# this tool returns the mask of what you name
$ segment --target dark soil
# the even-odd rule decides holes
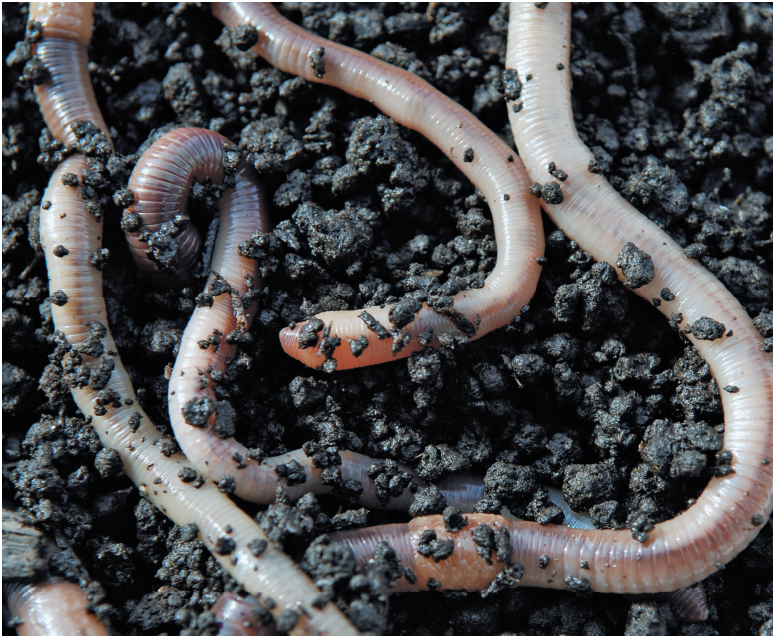
[[[607,264],[597,264],[545,219],[548,259],[531,306],[513,324],[468,345],[458,340],[388,365],[332,374],[310,370],[284,355],[277,340],[280,328],[321,311],[387,303],[428,290],[476,286],[493,266],[496,246],[488,233],[489,211],[474,188],[427,140],[385,118],[366,102],[283,74],[235,46],[205,7],[167,4],[98,5],[90,54],[95,91],[120,156],[102,190],[120,191],[148,139],[177,126],[207,126],[232,139],[255,165],[270,193],[274,234],[257,239],[255,250],[266,284],[251,343],[242,345],[244,371],[228,388],[239,440],[272,456],[311,441],[411,463],[430,481],[467,468],[489,478],[491,509],[507,503],[523,517],[554,523],[558,516],[538,484],[560,486],[573,506],[591,510],[597,526],[643,528],[678,514],[700,492],[714,469],[722,414],[718,389],[692,347],[661,315],[619,284]],[[658,4],[593,4],[574,7],[572,72],[577,126],[613,186],[715,273],[756,318],[772,344],[772,4]],[[38,73],[19,49],[3,80],[3,498],[29,510],[66,550],[49,566],[53,572],[91,583],[90,591],[119,634],[206,633],[214,628],[209,608],[222,590],[238,588],[186,529],[177,528],[143,499],[114,463],[47,366],[53,348],[45,263],[36,256],[38,207],[52,167],[43,125],[30,85]],[[386,617],[378,604],[361,604],[358,592],[342,595],[359,627],[383,634],[621,634],[736,635],[772,631],[772,523],[767,520],[759,537],[736,560],[704,582],[712,609],[708,623],[684,624],[665,600],[532,589],[507,590],[484,600],[478,593],[434,592],[393,596]],[[468,108],[510,143],[502,79],[508,11],[504,6],[481,4],[289,4],[282,11],[311,31],[374,54],[423,77]],[[165,368],[171,361],[203,280],[181,289],[158,289],[138,276],[120,229],[121,209],[106,195],[103,270],[111,329],[144,408],[159,426],[168,425]],[[323,531],[408,519],[407,515],[357,511],[352,503],[307,497],[296,506],[281,501],[270,507],[242,504],[299,561],[312,540]],[[26,5],[3,4],[3,56],[24,38]],[[203,231],[208,227],[213,189],[196,189],[191,215]],[[251,35],[243,32],[233,38],[244,49]]]

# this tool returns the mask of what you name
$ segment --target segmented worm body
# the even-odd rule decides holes
[[[107,636],[108,632],[104,624],[92,613],[88,611],[89,600],[77,584],[59,579],[47,579],[39,583],[23,585],[17,584],[3,585],[5,603],[11,615],[19,624],[15,627],[18,635],[27,636]]]
[[[139,405],[130,379],[117,353],[115,343],[108,328],[101,272],[91,265],[92,256],[101,248],[102,224],[87,209],[87,202],[79,196],[77,189],[62,182],[66,174],[82,175],[87,165],[85,157],[78,155],[68,159],[55,170],[44,194],[40,220],[40,235],[48,269],[54,325],[66,342],[65,366],[84,366],[89,380],[70,388],[80,410],[89,417],[104,446],[119,452],[127,474],[151,502],[180,526],[193,525],[198,530],[199,538],[226,570],[253,595],[270,594],[279,603],[271,612],[279,615],[285,608],[304,609],[293,632],[301,633],[350,634],[355,630],[341,612],[330,603],[319,609],[312,604],[320,593],[294,561],[271,545],[265,546],[266,537],[256,523],[210,482],[198,487],[181,481],[179,474],[187,465],[187,459],[179,453],[166,457],[158,446],[160,435]],[[76,92],[84,87],[47,85],[55,93]],[[86,113],[85,119],[96,122],[95,113]],[[44,118],[53,117],[53,112],[44,112]]]
[[[93,3],[30,2],[29,20],[42,24],[42,40],[34,46],[33,52],[46,69],[48,76],[43,84],[34,88],[45,121],[55,139],[60,140],[70,147],[77,141],[70,128],[73,123],[79,121],[90,121],[109,137],[108,130],[97,104],[89,73],[87,48],[91,39],[93,21],[92,17]]]
[[[675,518],[657,525],[643,544],[635,541],[627,531],[577,530],[481,515],[469,516],[469,526],[458,533],[448,533],[440,516],[414,520],[406,525],[387,526],[335,535],[355,547],[360,560],[372,553],[375,543],[388,540],[418,578],[414,584],[402,579],[396,586],[402,590],[427,588],[429,577],[441,583],[440,588],[480,589],[492,581],[505,566],[490,564],[478,553],[472,530],[481,524],[509,531],[515,562],[525,567],[518,584],[562,588],[584,582],[596,592],[665,592],[692,585],[722,567],[748,545],[772,510],[772,378],[770,358],[761,351],[761,341],[743,308],[710,273],[686,257],[672,239],[625,202],[602,178],[588,171],[592,155],[575,133],[570,102],[570,18],[568,5],[550,4],[544,10],[529,3],[511,5],[508,66],[531,78],[522,90],[522,109],[510,113],[515,137],[529,172],[536,181],[545,179],[552,161],[569,175],[563,184],[564,204],[545,207],[559,227],[597,260],[615,263],[624,244],[631,241],[650,256],[654,264],[654,280],[635,291],[648,299],[658,298],[665,287],[676,298],[659,306],[662,313],[680,313],[689,324],[707,315],[731,328],[733,333],[711,342],[690,338],[711,367],[719,386],[737,385],[738,393],[721,392],[725,415],[725,447],[732,455],[732,473],[713,479],[692,507]],[[454,539],[453,555],[439,563],[416,552],[424,530],[432,529],[439,540]]]
[[[407,326],[391,323],[391,305],[364,310],[327,312],[317,315],[317,333],[324,329],[328,337],[342,339],[333,355],[338,370],[376,364],[407,356],[423,347],[418,338],[430,327],[435,335],[443,333],[462,334],[473,340],[510,322],[534,294],[540,270],[536,259],[543,254],[544,242],[540,212],[534,198],[528,194],[529,183],[518,158],[509,147],[465,109],[413,74],[357,51],[310,34],[284,18],[268,3],[213,3],[213,13],[230,28],[249,22],[259,30],[259,41],[254,50],[277,68],[310,81],[330,85],[367,100],[401,124],[422,134],[439,147],[481,191],[491,209],[498,251],[496,266],[481,289],[466,290],[453,296],[453,306],[434,310],[425,303]],[[281,341],[284,351],[311,367],[320,367],[326,360],[314,345],[308,346],[310,323],[306,322],[281,331]],[[319,78],[309,61],[320,47],[324,48],[325,73]],[[349,341],[357,342],[363,336],[369,344],[359,357],[349,347]],[[398,352],[393,353],[393,340],[402,340],[402,331],[410,333],[411,341]]]
[[[188,278],[202,250],[202,239],[198,230],[188,217],[188,200],[194,177],[200,182],[208,180],[221,186],[226,175],[224,164],[227,149],[233,146],[227,138],[206,129],[183,128],[174,130],[157,140],[142,156],[132,173],[128,186],[136,198],[125,214],[131,226],[140,222],[140,229],[126,232],[132,255],[140,271],[170,283],[177,283]],[[212,267],[243,295],[246,291],[245,276],[256,277],[256,264],[238,255],[237,250],[240,242],[248,240],[255,229],[267,231],[269,227],[264,192],[253,169],[243,163],[229,169],[237,185],[232,189],[228,189],[219,202],[222,224],[216,249],[218,259],[213,258]],[[154,251],[151,235],[164,227],[168,231],[164,236],[165,243]],[[163,256],[170,255],[170,261],[160,265],[160,257],[153,258],[156,251]],[[234,348],[226,347],[222,351],[233,353]]]
[[[653,585],[664,583],[663,592],[679,573],[682,586],[701,580],[732,559],[750,543],[772,510],[772,357],[761,350],[761,338],[742,306],[711,273],[686,255],[672,238],[625,201],[602,177],[588,171],[594,157],[575,131],[570,94],[570,6],[566,3],[550,3],[544,10],[531,3],[511,4],[507,67],[516,69],[521,77],[533,76],[523,84],[521,111],[509,110],[514,136],[527,170],[535,181],[547,180],[550,161],[569,175],[562,185],[564,203],[544,206],[555,224],[597,260],[614,264],[627,241],[652,257],[654,278],[634,292],[648,300],[663,298],[658,310],[670,318],[681,314],[684,326],[690,326],[705,316],[721,323],[728,332],[716,340],[702,340],[691,334],[686,335],[709,365],[719,387],[736,386],[739,392],[720,391],[725,417],[724,448],[731,453],[731,474],[712,479],[695,504],[676,518],[658,525],[642,546],[631,540],[614,550],[612,545],[600,547],[600,555],[615,551],[628,559],[617,562],[618,569],[605,568],[619,584],[611,583],[608,588],[632,587],[635,574],[651,570]],[[566,560],[575,561],[578,555],[571,549],[565,551]],[[600,559],[592,569],[602,568]],[[632,559],[640,555],[640,565]]]

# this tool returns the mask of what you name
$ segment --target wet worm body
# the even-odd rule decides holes
[[[277,486],[282,484],[291,498],[298,498],[307,492],[330,493],[334,487],[324,485],[322,471],[300,450],[260,462],[251,458],[250,451],[230,436],[222,439],[221,421],[234,414],[227,402],[217,400],[215,387],[227,370],[227,362],[235,357],[237,339],[249,329],[256,308],[248,293],[261,287],[256,262],[239,255],[238,248],[257,229],[266,232],[269,227],[264,193],[252,168],[243,163],[233,171],[234,187],[227,189],[219,201],[220,225],[206,291],[216,286],[220,292],[195,310],[184,333],[169,384],[168,397],[171,422],[178,444],[201,476],[218,483],[225,477],[234,477],[237,495],[247,500],[263,503],[273,503]],[[207,178],[218,184],[224,181],[224,149],[230,146],[230,141],[216,133],[202,129],[185,128],[172,131],[155,142],[144,154],[134,169],[129,185],[135,196],[135,204],[127,210],[142,217],[144,228],[156,228],[186,213],[185,207],[194,175],[201,180]],[[385,506],[377,497],[375,482],[368,477],[368,468],[379,460],[344,451],[341,469],[344,480],[354,479],[365,485],[360,504],[377,508]],[[481,483],[465,475],[448,479],[441,487],[449,503],[467,511],[483,496]],[[135,260],[149,269],[156,267],[145,255],[144,244],[134,233],[127,233]],[[303,469],[305,481],[297,485],[281,480],[283,469],[295,462]],[[408,509],[415,495],[406,490],[388,504],[393,509]],[[201,243],[198,238],[191,242],[183,234],[194,227],[190,224],[177,238],[181,244]],[[181,272],[176,268],[171,277],[179,278]]]
[[[40,219],[40,235],[48,269],[53,318],[65,356],[64,365],[85,368],[87,381],[72,386],[71,390],[77,406],[88,417],[105,447],[119,452],[125,471],[146,498],[176,523],[198,533],[198,538],[213,554],[226,571],[253,595],[270,594],[278,604],[271,612],[278,615],[286,608],[303,611],[293,633],[351,635],[355,629],[340,611],[330,603],[319,609],[313,605],[320,592],[293,560],[274,548],[254,521],[210,482],[199,486],[181,481],[180,474],[187,466],[187,459],[181,454],[164,455],[159,447],[160,433],[140,407],[129,377],[118,355],[116,346],[108,327],[101,272],[91,265],[91,257],[101,248],[102,224],[87,209],[87,202],[79,196],[77,188],[63,184],[65,174],[81,175],[87,166],[87,158],[77,155],[66,160],[54,171],[43,197]],[[48,88],[55,92],[78,91],[78,86],[63,87],[49,83]],[[84,115],[87,120],[96,122],[98,112]],[[53,28],[55,14],[51,13],[48,24]],[[48,125],[51,114],[44,113]]]
[[[548,166],[552,161],[569,176],[562,184],[564,203],[544,206],[554,223],[597,260],[615,264],[624,245],[630,242],[652,257],[654,279],[633,291],[648,300],[663,297],[659,310],[668,317],[682,315],[682,325],[689,326],[705,316],[723,324],[728,332],[716,340],[703,340],[690,333],[688,337],[710,367],[719,387],[737,386],[739,392],[720,391],[725,417],[724,447],[731,455],[731,474],[713,478],[692,507],[675,518],[657,525],[644,545],[610,532],[574,540],[564,551],[565,560],[573,564],[594,545],[596,555],[590,563],[593,573],[607,576],[599,581],[600,591],[667,591],[700,581],[731,560],[751,542],[772,511],[772,357],[761,350],[761,338],[742,306],[710,272],[684,255],[681,246],[629,204],[600,176],[588,171],[594,157],[575,131],[570,94],[570,6],[566,3],[551,3],[542,10],[532,3],[511,4],[507,68],[516,69],[521,77],[533,76],[522,85],[522,110],[508,109],[516,142],[529,174],[536,182],[549,178]]]
[[[644,552],[630,556],[625,546],[630,531],[612,532],[608,530],[578,529],[555,525],[540,526],[536,523],[508,520],[501,516],[486,514],[469,514],[462,530],[454,532],[447,531],[443,517],[438,515],[416,518],[405,524],[393,524],[329,534],[330,541],[346,543],[352,550],[358,563],[363,566],[373,555],[377,544],[384,541],[393,548],[408,574],[397,581],[393,591],[398,592],[437,590],[484,590],[504,572],[512,578],[511,585],[564,589],[589,589],[611,593],[632,593],[670,591],[670,586],[657,580],[656,565]],[[684,588],[671,594],[674,603],[682,609],[686,620],[695,622],[707,619],[707,603],[701,586],[676,585],[671,589]],[[622,581],[623,589],[611,589],[608,575],[612,567],[633,560],[639,565],[633,581]],[[452,541],[452,553],[441,559],[420,551],[426,542],[422,537],[433,531],[433,540],[440,545],[446,541]],[[497,540],[506,537],[507,552]],[[681,582],[681,574],[675,574],[675,583]]]
[[[74,156],[61,164],[54,173],[43,198],[52,205],[41,211],[41,239],[48,267],[51,295],[56,298],[59,290],[68,298],[64,306],[52,305],[53,322],[73,348],[65,363],[86,365],[92,371],[111,369],[108,382],[99,390],[89,386],[71,388],[74,399],[83,413],[92,417],[92,423],[104,446],[120,453],[126,474],[138,485],[142,494],[180,526],[195,524],[201,540],[226,570],[252,594],[270,594],[278,603],[277,614],[285,607],[295,608],[300,604],[310,612],[302,615],[296,632],[350,634],[354,629],[338,610],[329,605],[320,610],[310,604],[320,593],[293,561],[270,544],[258,557],[254,555],[256,542],[266,540],[257,524],[209,481],[198,487],[181,481],[180,474],[189,465],[185,456],[177,454],[166,457],[158,445],[159,433],[139,405],[129,377],[116,352],[116,346],[110,333],[102,290],[102,274],[90,264],[90,256],[101,247],[102,224],[86,211],[86,202],[79,197],[75,188],[62,184],[64,173],[81,174],[86,166],[85,157]],[[65,246],[69,252],[62,257],[55,256],[54,247]],[[94,335],[98,335],[102,354],[95,356]]]
[[[391,322],[392,305],[365,309],[369,316],[363,317],[363,310],[320,313],[315,324],[307,322],[282,330],[281,341],[284,351],[311,367],[320,367],[326,360],[309,341],[311,330],[342,341],[332,355],[339,370],[376,364],[407,356],[423,347],[418,338],[430,327],[436,335],[447,333],[478,338],[510,322],[533,295],[541,271],[536,259],[543,255],[544,243],[539,207],[528,192],[529,182],[519,159],[507,145],[465,109],[413,74],[357,51],[310,34],[284,18],[269,3],[213,3],[213,12],[228,28],[250,23],[259,30],[259,42],[253,49],[276,68],[314,82],[330,85],[367,100],[401,124],[422,134],[439,147],[481,191],[492,211],[497,250],[497,264],[482,288],[463,291],[453,297],[454,306],[435,310],[424,303],[408,325],[396,325]],[[358,357],[352,352],[349,341],[357,343],[362,336],[369,344]],[[311,65],[312,56],[320,55],[320,46],[324,49],[324,73]],[[406,346],[394,353],[393,341],[402,342],[407,332],[412,338]]]
[[[291,498],[300,498],[305,492],[330,493],[334,488],[324,483],[323,473],[301,449],[259,462],[251,458],[251,452],[229,435],[223,438],[222,422],[234,413],[227,401],[218,401],[215,386],[227,371],[227,362],[235,357],[238,337],[248,331],[255,312],[255,304],[248,295],[261,286],[255,261],[239,256],[238,247],[257,229],[266,232],[269,226],[264,193],[252,168],[242,163],[233,171],[234,187],[227,189],[219,201],[220,225],[206,291],[216,286],[221,293],[195,310],[183,335],[169,384],[168,397],[171,422],[178,444],[201,477],[220,483],[226,476],[234,479],[236,495],[253,502],[270,503],[274,501],[276,488],[281,484]],[[187,199],[194,176],[220,184],[224,179],[224,149],[230,146],[230,141],[216,133],[202,129],[185,128],[172,131],[155,142],[144,154],[134,169],[129,185],[135,196],[135,204],[127,210],[142,217],[144,229],[155,228],[185,214]],[[368,475],[369,466],[382,461],[351,452],[342,452],[342,480],[354,479],[365,485],[360,501],[363,506],[378,508],[386,506],[377,496],[377,485]],[[450,503],[468,512],[483,495],[482,483],[465,474],[448,479],[440,488]],[[127,233],[136,262],[151,271],[156,266],[146,256],[143,242],[133,233]],[[389,501],[389,508],[407,510],[415,495],[407,489]],[[282,480],[285,468],[299,467],[304,471],[303,483]],[[183,234],[194,227],[190,225],[176,238],[182,246],[201,242]],[[171,277],[178,279],[184,271],[176,268]],[[409,472],[408,468],[401,466],[400,472]]]
[[[10,614],[19,624],[15,627],[18,635],[27,636],[104,636],[109,635],[105,625],[92,613],[88,611],[89,600],[77,584],[59,579],[48,579],[39,583],[23,585],[19,584],[3,585],[4,599]]]
[[[90,121],[108,136],[108,130],[97,104],[88,69],[87,47],[90,42],[93,22],[92,15],[93,3],[52,3],[30,3],[29,20],[39,22],[42,27],[42,41],[35,45],[33,52],[46,68],[48,77],[42,85],[35,87],[36,96],[45,121],[55,139],[62,141],[70,147],[77,139],[69,128],[75,121]]]

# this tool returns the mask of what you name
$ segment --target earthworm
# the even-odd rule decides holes
[[[101,272],[91,264],[92,258],[101,248],[102,222],[89,212],[77,189],[62,182],[72,183],[69,173],[79,177],[87,166],[87,159],[77,154],[56,167],[44,195],[40,218],[40,239],[46,259],[52,303],[52,316],[67,365],[82,366],[86,380],[70,388],[79,410],[89,418],[105,448],[118,451],[126,473],[138,486],[142,495],[179,525],[198,537],[227,571],[252,595],[270,594],[277,603],[271,613],[280,615],[285,608],[301,612],[293,633],[351,634],[355,629],[340,611],[330,603],[321,608],[313,605],[320,593],[293,560],[267,543],[265,535],[255,522],[212,484],[183,483],[179,475],[187,466],[187,459],[181,454],[162,454],[158,431],[139,405],[130,379],[118,355],[108,324]],[[62,87],[50,82],[47,89],[57,92],[78,91],[77,86]],[[57,14],[53,12],[46,18],[51,29],[55,28]]]
[[[124,216],[124,226],[132,255],[140,270],[172,283],[186,280],[201,251],[202,241],[198,228],[188,220],[188,197],[195,177],[201,182],[209,180],[218,185],[222,184],[226,173],[224,162],[232,144],[227,138],[206,129],[182,128],[173,130],[156,141],[142,156],[132,172],[128,187],[134,195],[134,203],[128,207]],[[241,294],[246,293],[245,276],[256,277],[256,263],[237,255],[238,243],[248,240],[255,229],[268,230],[265,197],[254,170],[243,163],[229,168],[230,178],[236,180],[237,186],[218,201],[223,226],[219,232],[218,259],[213,258],[213,267]],[[172,258],[161,267],[153,245],[149,248],[149,237],[164,227],[163,243],[157,249],[162,255],[173,254]],[[227,295],[217,299],[210,314],[219,314],[215,306],[232,305]],[[234,347],[227,346],[221,351],[233,354]],[[232,152],[230,159],[237,160],[239,154]],[[210,337],[211,330],[203,338]]]
[[[320,313],[313,323],[305,322],[280,332],[284,351],[310,367],[318,367],[326,361],[315,346],[315,333],[323,330],[324,346],[342,340],[333,355],[338,370],[377,364],[408,356],[423,347],[419,338],[429,327],[437,337],[441,333],[463,334],[470,339],[476,339],[512,321],[533,295],[541,271],[536,259],[543,255],[544,243],[539,207],[528,193],[529,184],[520,161],[509,147],[469,112],[415,75],[360,52],[308,33],[284,18],[269,3],[213,3],[213,13],[230,29],[249,22],[259,30],[259,40],[254,50],[276,68],[309,81],[334,86],[354,96],[366,99],[402,125],[419,132],[441,149],[484,195],[492,211],[494,232],[497,243],[497,263],[482,288],[463,291],[453,297],[454,306],[435,311],[426,303],[416,305],[413,320],[405,326],[395,315],[396,325],[391,322],[392,305],[364,309]],[[412,340],[396,353],[392,343],[403,343],[406,332]],[[322,56],[324,71],[310,63],[316,56]],[[364,338],[368,344],[359,357],[353,353],[359,351]]]
[[[642,546],[631,540],[619,540],[615,532],[606,532],[591,571],[611,575],[600,584],[603,590],[669,591],[701,580],[731,560],[751,542],[772,510],[772,357],[761,349],[761,338],[744,309],[715,276],[687,256],[673,239],[629,204],[602,177],[589,171],[594,156],[579,138],[574,125],[570,92],[570,4],[553,2],[542,9],[531,3],[511,4],[507,65],[525,79],[521,94],[521,109],[508,109],[514,136],[527,170],[535,181],[546,181],[551,161],[568,176],[562,184],[563,203],[543,206],[558,227],[599,262],[616,263],[628,241],[652,259],[654,278],[633,291],[649,301],[662,298],[657,310],[688,327],[707,317],[723,325],[722,336],[711,340],[691,333],[685,334],[709,365],[719,387],[733,389],[720,391],[725,416],[724,455],[731,458],[730,467],[712,480],[691,508],[675,518],[657,525]],[[580,542],[565,552],[566,559],[576,563],[586,544]],[[597,557],[609,553],[624,558],[613,561]],[[627,281],[622,270],[617,270],[620,279]]]
[[[252,613],[256,603],[255,599],[240,597],[230,592],[223,592],[211,610],[219,623],[217,635],[230,636],[246,636],[277,635],[276,624],[272,622],[264,626]]]
[[[42,41],[33,46],[33,52],[44,66],[48,76],[43,84],[35,87],[35,92],[44,119],[54,138],[71,147],[77,140],[70,126],[77,121],[88,121],[94,124],[110,139],[107,127],[97,104],[89,73],[87,48],[91,38],[93,22],[92,13],[94,3],[76,3],[47,2],[29,4],[29,21],[36,21],[42,25]]]
[[[3,584],[5,603],[11,615],[19,623],[15,628],[18,635],[31,636],[104,636],[109,635],[105,626],[88,608],[89,602],[85,594],[77,584],[59,579],[48,579],[34,584]]]
[[[441,589],[480,589],[490,584],[507,565],[487,562],[478,552],[473,531],[480,525],[507,530],[514,555],[506,558],[522,569],[510,568],[500,582],[552,588],[588,588],[599,592],[628,593],[673,591],[700,581],[734,558],[756,535],[772,509],[772,387],[771,358],[761,351],[761,340],[743,308],[710,273],[685,256],[676,243],[627,203],[601,178],[588,171],[593,156],[576,135],[570,103],[570,18],[568,5],[550,4],[544,9],[528,3],[512,5],[507,66],[532,79],[522,89],[522,108],[510,112],[516,140],[529,172],[536,181],[546,179],[552,161],[569,175],[563,184],[564,204],[544,206],[557,225],[598,261],[614,262],[628,240],[654,260],[654,278],[635,292],[650,300],[661,296],[666,302],[659,307],[664,314],[682,315],[689,325],[707,315],[733,329],[728,335],[711,342],[688,336],[711,367],[719,387],[736,386],[737,392],[721,392],[725,416],[725,457],[731,455],[730,468],[713,479],[689,510],[656,526],[641,543],[629,531],[581,530],[517,521],[491,515],[470,515],[468,525],[460,532],[448,532],[440,515],[416,519],[405,525],[391,525],[331,535],[353,547],[360,561],[373,554],[375,543],[387,541],[414,575],[413,583],[403,578],[395,586],[399,592],[426,588],[430,584]],[[432,530],[437,541],[453,540],[452,554],[439,562],[418,552],[423,531]]]
[[[463,530],[452,532],[447,530],[443,517],[438,515],[416,518],[405,524],[392,524],[328,534],[331,541],[345,543],[351,548],[359,565],[363,565],[373,556],[377,543],[386,542],[395,550],[408,575],[396,581],[394,592],[437,590],[486,590],[504,570],[511,580],[510,585],[541,587],[559,589],[589,589],[614,593],[661,592],[666,580],[657,581],[654,561],[644,554],[642,563],[637,561],[640,554],[630,555],[627,548],[619,546],[627,541],[630,531],[617,532],[584,528],[578,529],[555,525],[540,526],[536,523],[514,520],[491,514],[469,514]],[[683,610],[686,621],[697,622],[707,619],[707,602],[701,585],[694,587],[684,585],[670,594],[672,601]],[[629,561],[636,562],[635,580],[621,580],[620,588],[614,589],[609,577],[611,569]],[[442,558],[418,550],[429,543],[421,537],[433,531],[432,540],[441,549],[445,541],[452,540],[451,553]],[[506,537],[505,547],[511,550],[504,553],[496,539]],[[675,574],[676,582],[682,575]]]
[[[306,609],[294,631],[300,632],[350,634],[353,628],[338,609],[329,604],[321,610],[311,604],[320,593],[291,558],[269,545],[264,549],[265,536],[255,522],[209,481],[201,485],[183,482],[180,476],[189,463],[181,453],[165,457],[160,448],[158,431],[140,407],[129,377],[116,352],[116,346],[109,330],[100,272],[90,264],[91,255],[101,247],[102,224],[86,210],[86,201],[79,197],[76,189],[62,184],[62,176],[67,173],[81,174],[86,165],[86,159],[79,155],[68,159],[55,170],[43,199],[52,205],[41,210],[41,241],[47,261],[52,298],[65,305],[52,304],[52,315],[58,331],[70,344],[69,363],[87,365],[92,373],[89,385],[71,388],[74,399],[83,413],[92,418],[92,424],[105,447],[119,452],[127,474],[151,502],[180,526],[193,525],[201,540],[226,570],[249,592],[255,595],[270,594],[279,603],[272,613],[281,613],[284,607]],[[60,258],[53,249],[63,245],[69,252]]]

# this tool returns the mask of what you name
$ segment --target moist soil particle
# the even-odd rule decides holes
[[[383,116],[365,101],[280,73],[247,51],[256,34],[245,28],[226,35],[205,6],[186,4],[97,5],[90,56],[92,82],[119,155],[110,160],[88,126],[79,130],[79,145],[101,159],[67,182],[89,196],[89,211],[104,220],[103,247],[94,264],[102,268],[109,324],[142,406],[165,436],[169,431],[165,367],[173,361],[191,311],[228,289],[204,290],[207,263],[185,288],[159,288],[139,277],[120,228],[139,230],[139,220],[121,216],[133,196],[125,188],[137,158],[158,135],[179,126],[204,126],[227,136],[259,172],[269,195],[273,232],[257,234],[240,249],[257,261],[266,285],[251,333],[216,384],[218,402],[189,406],[185,419],[200,427],[214,411],[220,436],[235,436],[258,459],[296,449],[312,439],[320,451],[352,450],[409,464],[432,481],[465,469],[490,480],[477,511],[498,513],[507,504],[544,522],[555,522],[540,483],[560,488],[602,528],[626,528],[645,539],[651,526],[682,511],[714,474],[730,469],[721,448],[719,389],[695,351],[673,325],[618,283],[614,264],[597,264],[544,218],[548,256],[529,311],[476,343],[440,334],[441,346],[393,363],[330,375],[305,368],[282,353],[277,331],[320,312],[403,302],[387,326],[362,318],[380,339],[409,324],[421,302],[447,314],[451,295],[482,284],[497,255],[488,207],[475,189],[430,142]],[[772,350],[772,14],[770,5],[691,4],[592,4],[573,7],[573,106],[580,134],[596,157],[589,170],[599,173],[727,286],[755,319],[766,349]],[[141,497],[71,400],[70,385],[104,386],[108,363],[95,377],[76,358],[65,371],[60,364],[69,346],[54,334],[50,304],[67,304],[64,294],[49,295],[39,243],[39,206],[52,169],[68,154],[46,134],[31,88],[36,76],[25,43],[26,5],[3,6],[3,57],[10,56],[3,82],[3,416],[3,492],[45,531],[70,545],[49,569],[102,592],[99,604],[116,634],[205,634],[216,629],[210,608],[223,590],[239,590],[198,541],[195,527],[178,528]],[[386,546],[364,570],[357,570],[347,548],[314,550],[329,531],[407,520],[406,514],[356,509],[360,484],[343,480],[332,495],[289,502],[281,490],[270,507],[242,504],[275,543],[297,560],[362,631],[391,634],[618,634],[751,635],[772,626],[772,524],[761,520],[762,533],[734,562],[704,581],[711,610],[707,623],[683,624],[669,604],[652,595],[636,602],[617,596],[526,588],[506,589],[488,597],[428,592],[383,596],[404,571]],[[511,144],[504,96],[516,108],[522,86],[518,72],[504,69],[508,7],[465,3],[432,7],[292,3],[280,10],[302,27],[409,69],[469,108]],[[506,569],[491,589],[519,580],[505,534],[481,526],[473,531],[479,553]],[[218,187],[195,187],[187,219],[206,236]],[[417,492],[412,514],[443,513],[449,529],[461,523],[434,488]],[[374,476],[385,499],[411,488],[411,478],[384,466]],[[175,260],[174,235],[152,237],[159,260]],[[99,325],[82,352],[107,360]],[[650,279],[648,259],[632,251],[637,271],[630,285]],[[316,321],[305,336],[305,346],[318,347],[325,327]],[[289,485],[304,478],[290,463],[283,469]],[[257,608],[266,618],[274,602],[265,596]],[[309,63],[324,72],[324,51]],[[234,543],[226,536],[217,542],[227,554]],[[121,399],[105,395],[102,411]],[[567,587],[583,593],[583,577]],[[202,480],[186,470],[180,480]],[[283,630],[299,620],[285,615]]]

